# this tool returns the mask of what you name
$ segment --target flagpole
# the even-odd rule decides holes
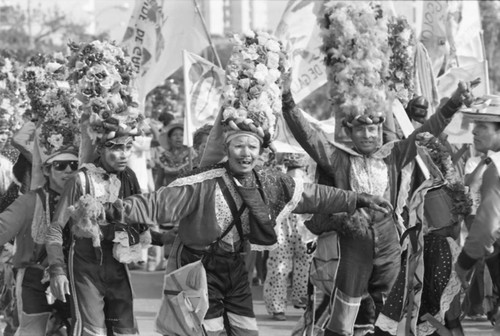
[[[217,61],[217,65],[221,68],[222,68],[222,65],[218,54],[216,50],[208,30],[203,15],[202,15],[198,5],[197,0],[193,0],[194,5],[197,12],[200,17],[202,24],[208,40],[211,48],[215,56]]]
[[[488,69],[488,60],[487,56],[486,51],[484,40],[484,34],[483,30],[480,30],[479,35],[480,33],[480,38],[483,56],[483,63],[485,76],[486,94],[490,94],[489,72]]]

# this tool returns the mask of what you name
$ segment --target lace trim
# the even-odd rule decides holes
[[[350,173],[350,178],[352,190],[361,193],[367,193],[379,196],[383,196],[388,186],[389,178],[387,165],[382,159],[367,157],[351,156],[350,159],[351,164]]]
[[[105,171],[102,167],[97,167],[93,164],[85,164],[81,167],[87,169],[87,172],[91,186],[90,194],[97,200],[102,203],[110,202],[114,202],[118,199],[119,191],[121,187],[121,182],[115,174],[110,174]]]
[[[392,335],[396,335],[398,326],[398,322],[384,315],[384,314],[380,313],[378,317],[375,325],[380,329],[383,331],[388,333]]]
[[[50,222],[49,211],[45,211],[42,204],[42,201],[38,195],[39,194],[35,194],[36,200],[34,215],[31,228],[31,233],[33,240],[36,244],[44,245],[47,233],[49,228]],[[49,196],[50,195],[46,194],[45,201],[45,209],[49,209]],[[40,219],[40,214],[42,215]]]
[[[202,182],[206,180],[213,179],[224,175],[225,171],[225,168],[217,168],[219,169],[215,169],[203,172],[198,174],[185,177],[177,179],[170,184],[169,183],[169,187],[177,187],[186,185],[190,185]]]

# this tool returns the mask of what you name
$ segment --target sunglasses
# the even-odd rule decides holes
[[[76,171],[78,168],[78,161],[54,161],[52,164],[55,170],[60,171],[64,171],[69,166],[72,171]]]

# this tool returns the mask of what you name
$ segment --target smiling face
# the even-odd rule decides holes
[[[230,170],[235,174],[242,174],[251,172],[253,168],[257,165],[261,152],[261,148],[260,141],[256,137],[249,135],[243,134],[233,138],[226,146],[229,166]]]
[[[500,127],[498,124],[489,122],[476,122],[473,131],[473,139],[474,145],[476,150],[482,153],[487,153],[489,150],[498,151],[500,150]]]
[[[101,162],[104,169],[108,172],[116,173],[124,170],[127,166],[128,161],[131,155],[133,146],[132,145],[132,140],[124,144],[116,144],[109,142],[105,144],[101,151]]]
[[[347,128],[347,132],[350,136],[353,143],[358,152],[364,155],[369,155],[376,151],[378,147],[380,139],[380,134],[379,129],[380,125],[376,124],[372,124],[370,125],[357,125],[350,128]]]

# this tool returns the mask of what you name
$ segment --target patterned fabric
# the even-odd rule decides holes
[[[350,172],[350,178],[352,190],[361,193],[367,193],[379,196],[383,196],[388,187],[388,169],[386,164],[383,160],[369,157],[351,156],[350,159],[351,163]]]

